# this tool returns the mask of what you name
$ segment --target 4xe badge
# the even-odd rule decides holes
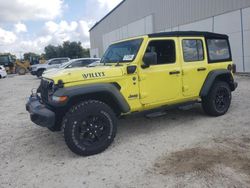
[[[84,74],[82,75],[84,79],[88,79],[95,78],[105,77],[105,72],[96,72],[94,73],[90,73]]]

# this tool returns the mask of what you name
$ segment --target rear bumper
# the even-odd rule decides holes
[[[42,127],[52,128],[54,126],[55,122],[55,113],[47,108],[46,106],[40,103],[39,98],[35,96],[31,96],[28,101],[26,105],[26,109],[30,114],[31,121],[36,124]]]
[[[235,91],[238,86],[238,83],[237,82],[233,82],[233,84],[231,84],[231,90],[234,91]]]
[[[7,72],[6,71],[2,71],[0,74],[1,74],[1,77],[5,78],[7,76]]]

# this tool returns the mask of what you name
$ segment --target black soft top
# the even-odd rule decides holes
[[[151,34],[147,35],[151,38],[160,37],[187,37],[192,36],[190,37],[201,36],[207,38],[225,39],[228,39],[228,36],[224,34],[221,34],[209,32],[193,31],[176,31],[172,32],[163,32]]]

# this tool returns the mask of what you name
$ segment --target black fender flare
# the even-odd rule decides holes
[[[214,70],[209,73],[204,83],[200,92],[200,97],[204,97],[207,96],[210,90],[213,85],[214,82],[218,79],[220,80],[221,78],[225,79],[222,81],[226,81],[229,85],[231,89],[231,91],[234,91],[236,89],[237,85],[238,84],[234,82],[234,79],[232,74],[229,70],[223,69],[219,69],[221,70]]]
[[[112,96],[112,100],[113,98],[114,100],[119,107],[122,112],[122,113],[126,113],[130,111],[130,107],[129,105],[119,90],[114,84],[108,83],[105,83],[101,84],[91,84],[79,86],[70,87],[66,88],[61,88],[57,90],[54,94],[54,96],[60,97],[61,96],[68,96],[68,98],[69,98],[67,102],[71,100],[73,98],[78,96],[82,96],[91,94],[100,93],[104,92]]]

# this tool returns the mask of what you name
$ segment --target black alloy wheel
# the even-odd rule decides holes
[[[210,115],[213,116],[220,116],[225,114],[228,110],[231,104],[231,90],[228,83],[227,82],[219,81],[218,81],[213,84],[213,85],[207,96],[203,97],[202,100],[202,106],[205,112]]]
[[[117,120],[115,114],[111,108],[103,102],[94,100],[88,100],[80,103],[72,107],[65,117],[63,121],[63,130],[66,143],[70,150],[75,153],[79,155],[85,156],[92,155],[99,153],[105,150],[113,141],[116,134],[116,129]]]
[[[230,101],[229,93],[227,89],[223,87],[219,87],[221,88],[218,88],[215,99],[215,106],[218,111],[224,111],[227,107]]]

